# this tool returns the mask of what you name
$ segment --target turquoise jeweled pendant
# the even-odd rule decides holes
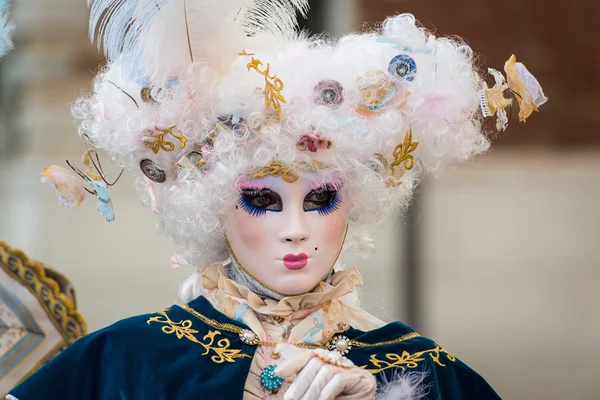
[[[277,393],[282,386],[284,381],[283,377],[276,375],[274,371],[277,366],[275,365],[268,365],[262,372],[260,376],[260,381],[262,386],[273,394]]]

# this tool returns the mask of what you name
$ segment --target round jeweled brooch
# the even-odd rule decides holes
[[[259,341],[259,339],[257,335],[253,332],[252,331],[247,329],[243,329],[239,334],[241,340],[246,344],[256,346],[254,345],[258,345]]]
[[[282,386],[284,381],[283,377],[277,375],[274,371],[277,366],[275,365],[268,365],[262,372],[260,376],[260,381],[262,386],[273,394],[277,393]]]
[[[347,355],[350,351],[352,347],[350,339],[348,337],[341,335],[337,335],[332,338],[327,347],[328,349],[334,351],[338,351],[342,355]]]

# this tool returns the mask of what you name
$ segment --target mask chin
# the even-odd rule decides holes
[[[335,266],[341,254],[347,235],[348,229],[348,225],[346,225],[344,236],[342,243],[334,261],[329,268],[324,276],[317,280],[307,285],[308,289],[296,292],[292,290],[282,290],[271,285],[267,285],[259,279],[240,263],[226,235],[225,239],[230,256],[229,262],[225,266],[226,271],[230,279],[241,285],[245,286],[263,299],[271,298],[269,299],[280,300],[286,297],[302,295],[312,291],[322,282],[329,283],[333,274]],[[290,275],[290,279],[294,279],[289,284],[290,287],[297,287],[299,283],[297,277],[292,278]],[[284,283],[282,286],[289,286]]]

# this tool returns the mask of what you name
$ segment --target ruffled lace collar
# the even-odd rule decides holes
[[[333,300],[350,293],[363,284],[363,280],[357,268],[337,272],[331,276],[330,283],[320,282],[318,286],[309,293],[285,297],[280,300],[268,299],[263,299],[246,287],[235,282],[229,278],[221,264],[212,264],[202,273],[202,282],[205,289],[212,292],[217,289],[227,295],[240,300],[248,305],[251,309],[260,314],[285,317],[300,311],[310,311],[326,304]]]

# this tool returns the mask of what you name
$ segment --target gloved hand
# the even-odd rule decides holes
[[[314,350],[300,350],[290,345],[282,344],[275,349],[283,356],[285,361],[274,370],[276,374],[285,378],[289,381],[293,378],[293,382],[288,389],[284,397],[285,400],[371,400],[375,398],[376,388],[376,380],[370,373],[356,366],[344,357],[340,357],[338,353],[320,350],[321,357],[318,357]],[[329,358],[331,362],[326,362],[322,358]],[[346,366],[332,365],[337,361],[338,364]]]

